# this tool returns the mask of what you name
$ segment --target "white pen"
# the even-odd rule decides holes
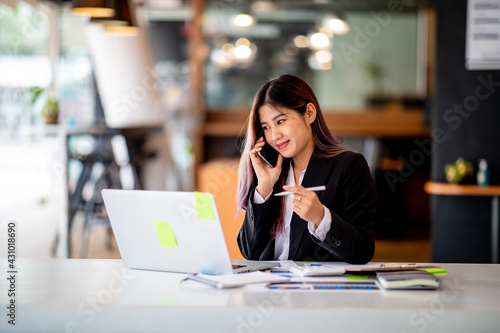
[[[306,188],[304,189],[311,191],[321,191],[326,190],[326,186],[322,185],[323,186],[318,186]],[[294,192],[288,191],[285,191],[281,192],[274,194],[276,196],[284,196],[294,194]]]

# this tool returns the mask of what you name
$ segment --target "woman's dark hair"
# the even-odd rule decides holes
[[[257,134],[260,128],[259,110],[263,105],[268,105],[277,109],[282,108],[294,110],[303,117],[308,103],[312,103],[316,109],[316,117],[311,126],[315,146],[314,153],[316,157],[327,158],[332,157],[348,150],[338,142],[327,126],[317,99],[312,89],[304,80],[292,75],[283,75],[264,84],[256,94],[248,120],[248,126],[239,167],[237,202],[239,211],[247,208],[251,192],[255,189],[257,180],[249,154],[255,143]],[[275,216],[269,217],[274,223],[271,229],[271,235],[275,237],[284,230],[283,214],[284,204],[284,197],[281,197],[281,205]],[[279,179],[275,185],[274,190],[280,192],[286,180],[288,168],[284,165]]]

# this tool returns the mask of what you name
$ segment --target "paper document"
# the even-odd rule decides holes
[[[289,280],[288,278],[274,274],[266,273],[259,271],[255,271],[255,272],[238,274],[216,275],[194,274],[187,277],[188,280],[191,280],[206,284],[219,289],[232,288],[244,286],[249,284],[264,283],[281,282],[285,282]]]

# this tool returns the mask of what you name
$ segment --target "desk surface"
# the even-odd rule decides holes
[[[408,332],[494,332],[500,327],[500,265],[488,264],[441,264],[449,273],[441,277],[442,288],[430,291],[316,291],[284,290],[270,291],[249,287],[225,290],[219,290],[203,285],[181,285],[184,274],[134,270],[125,269],[121,260],[59,259],[18,259],[17,264],[16,305],[16,327],[8,325],[6,315],[8,302],[7,259],[0,258],[1,277],[0,282],[1,332],[220,332],[330,332],[335,331]]]

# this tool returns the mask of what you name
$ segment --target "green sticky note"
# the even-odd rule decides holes
[[[169,247],[177,247],[178,245],[173,231],[170,222],[155,222],[156,231],[162,248]]]
[[[350,280],[363,281],[369,278],[367,277],[369,276],[351,276],[347,277],[347,280]]]
[[[198,219],[211,220],[215,220],[215,217],[214,212],[212,207],[212,203],[210,194],[198,192],[195,192],[195,202],[197,217]]]
[[[428,272],[432,274],[446,274],[447,272],[447,270],[446,269],[436,268],[428,268],[424,269],[421,269]]]

